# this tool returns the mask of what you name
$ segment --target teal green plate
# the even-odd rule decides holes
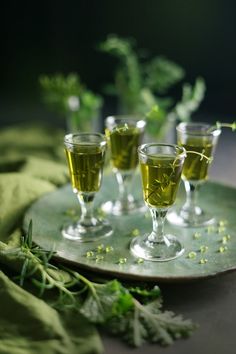
[[[44,196],[31,206],[25,216],[24,224],[26,229],[30,220],[33,219],[33,241],[46,250],[54,249],[57,258],[64,262],[69,262],[81,268],[120,278],[137,280],[174,282],[187,281],[210,277],[228,271],[236,269],[236,219],[235,215],[236,205],[236,189],[215,183],[208,182],[202,188],[200,195],[200,202],[203,207],[215,216],[218,223],[222,220],[226,220],[227,224],[223,227],[216,226],[208,228],[185,228],[175,227],[166,223],[166,232],[175,234],[185,247],[185,253],[180,258],[167,262],[157,262],[145,261],[141,263],[129,252],[129,245],[133,237],[134,230],[138,230],[141,234],[151,232],[151,220],[148,213],[144,214],[138,213],[130,216],[114,217],[109,217],[114,229],[113,235],[98,242],[91,242],[83,243],[69,240],[62,237],[61,232],[61,227],[72,219],[71,213],[75,211],[79,213],[78,201],[73,193],[70,184]],[[115,196],[118,191],[113,177],[105,176],[101,191],[97,194],[96,201],[97,205]],[[142,200],[140,182],[137,177],[134,184],[134,190],[137,197]],[[103,251],[99,253],[96,249],[101,243],[105,246],[112,246],[113,250],[107,253]],[[181,188],[176,203],[182,203],[184,198],[183,188]],[[200,250],[201,246],[207,246],[208,250],[202,254]],[[196,252],[195,258],[189,258],[189,252]],[[225,245],[222,241],[226,235],[230,235]],[[88,257],[87,252],[93,251],[93,256]],[[220,252],[221,247],[227,247],[224,252]],[[119,263],[125,259],[126,263]]]

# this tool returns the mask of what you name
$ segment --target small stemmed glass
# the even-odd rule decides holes
[[[77,134],[67,134],[64,139],[65,150],[70,174],[73,191],[78,198],[81,208],[81,216],[79,221],[62,229],[62,235],[66,238],[83,242],[96,240],[108,236],[112,234],[112,229],[108,221],[106,220],[95,217],[93,211],[93,203],[95,195],[99,190],[101,185],[105,153],[107,143],[105,138],[102,134],[96,133],[79,133]]]
[[[106,134],[110,148],[111,160],[113,167],[113,172],[115,173],[119,188],[119,194],[117,200],[109,201],[102,205],[102,208],[105,213],[116,215],[122,215],[145,210],[145,206],[142,202],[135,200],[129,189],[138,163],[138,155],[137,150],[142,141],[143,136],[146,123],[144,119],[134,116],[111,116],[106,118],[105,122],[106,128]]]
[[[183,254],[184,248],[175,236],[164,234],[164,223],[167,212],[169,208],[175,201],[185,157],[186,157],[185,149],[176,145],[149,143],[140,146],[138,150],[142,179],[142,183],[144,200],[150,211],[152,218],[153,228],[152,233],[139,236],[132,240],[130,247],[132,253],[137,257],[152,261],[168,261],[177,257]]]
[[[215,220],[213,216],[202,210],[202,209],[198,204],[197,197],[200,186],[205,183],[208,177],[209,163],[213,156],[221,130],[214,126],[204,123],[180,123],[177,127],[177,138],[178,144],[182,146],[186,149],[187,155],[184,165],[182,176],[186,192],[186,200],[184,205],[178,209],[173,209],[168,215],[168,221],[173,224],[186,227],[194,227],[205,226],[214,223]]]

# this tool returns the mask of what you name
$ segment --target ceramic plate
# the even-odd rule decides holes
[[[130,254],[129,247],[130,242],[135,233],[143,234],[151,231],[151,220],[148,212],[144,214],[137,213],[129,216],[115,217],[108,217],[114,229],[113,235],[98,242],[91,242],[83,243],[69,240],[62,237],[61,232],[62,226],[68,223],[72,217],[73,213],[79,213],[78,201],[73,193],[70,184],[44,196],[32,205],[25,215],[24,224],[26,228],[31,218],[33,222],[33,240],[44,249],[56,251],[56,255],[62,262],[70,262],[79,267],[116,277],[128,279],[151,281],[161,281],[170,282],[187,281],[210,277],[228,271],[236,269],[236,219],[235,215],[236,205],[236,189],[214,183],[207,182],[200,191],[200,202],[203,207],[214,215],[218,223],[222,220],[226,221],[227,225],[204,228],[185,228],[175,227],[166,223],[166,232],[175,234],[183,244],[186,252],[180,258],[167,262],[155,262],[145,261],[141,263]],[[96,198],[96,204],[99,205],[103,202],[108,200],[116,195],[117,191],[116,183],[113,176],[105,176],[103,186]],[[133,183],[134,194],[142,200],[140,181],[137,177]],[[107,253],[103,251],[99,253],[97,249],[102,243],[104,247],[112,246],[113,250]],[[181,187],[176,203],[181,204],[184,199],[184,191]],[[195,258],[189,258],[189,252],[196,252]],[[201,246],[205,246],[206,252],[200,252]],[[89,251],[93,251],[93,256],[86,256]],[[121,259],[126,259],[126,263],[120,264]],[[222,252],[218,251],[223,247],[228,247]]]

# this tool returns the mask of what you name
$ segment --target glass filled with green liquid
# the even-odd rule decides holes
[[[184,147],[187,153],[183,169],[182,177],[186,192],[186,201],[182,207],[174,209],[168,215],[168,221],[178,226],[192,227],[205,226],[214,223],[214,217],[206,212],[198,205],[197,196],[199,188],[208,179],[209,165],[209,160],[213,157],[219,136],[221,134],[221,130],[206,123],[197,123],[193,122],[189,123],[180,123],[177,127],[177,136],[178,144]]]
[[[122,215],[144,210],[145,206],[143,202],[135,199],[131,193],[130,188],[132,184],[132,178],[134,175],[138,162],[138,154],[137,150],[142,141],[146,124],[145,120],[137,116],[111,116],[106,118],[105,124],[106,126],[106,136],[107,136],[110,149],[110,155],[113,172],[114,172],[118,183],[119,191],[117,199],[105,203],[102,208],[106,213],[116,215]]]
[[[68,164],[72,187],[74,192],[78,198],[81,209],[81,215],[79,221],[63,228],[62,233],[66,238],[83,242],[96,240],[100,238],[108,236],[112,234],[112,229],[108,221],[106,220],[95,217],[93,210],[93,204],[94,198],[101,186],[104,161],[107,142],[104,136],[98,133],[79,133],[77,134],[67,134],[64,139],[65,151]]]
[[[168,209],[174,204],[180,181],[186,153],[184,148],[176,145],[169,145],[165,144],[149,143],[140,146],[138,150],[141,171],[142,181],[143,195],[145,203],[149,209],[152,217],[153,229],[151,233],[136,237],[132,241],[130,247],[132,253],[137,257],[152,261],[168,261],[174,259],[183,254],[184,248],[178,240],[176,236],[164,234],[164,223]]]

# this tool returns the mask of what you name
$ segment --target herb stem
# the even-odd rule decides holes
[[[46,265],[42,264],[42,261],[33,253],[32,253],[30,249],[26,247],[22,247],[21,251],[26,258],[26,259],[23,265],[20,280],[20,284],[23,284],[24,278],[30,274],[34,273],[38,271],[40,274],[42,279],[42,283],[38,282],[37,283],[39,287],[40,285],[41,290],[40,295],[42,296],[44,290],[47,286],[48,284],[51,288],[55,287],[64,293],[69,296],[73,303],[75,300],[73,296],[73,293],[64,286],[61,281],[55,280],[48,272],[47,267],[47,263]],[[28,274],[27,272],[27,268],[30,262],[33,266],[33,270]]]
[[[217,122],[217,125],[215,125],[219,128],[225,127],[228,128],[232,128],[234,123],[233,124],[229,123],[223,123]]]
[[[204,157],[207,161],[207,163],[211,163],[213,159],[212,157],[208,157],[202,153],[196,151],[188,150],[186,151],[187,155],[188,153],[195,154],[201,156],[201,161]]]
[[[194,327],[191,321],[182,320],[182,316],[174,316],[170,311],[162,312],[159,288],[154,287],[151,291],[138,288],[129,290],[116,280],[98,283],[89,279],[75,271],[60,264],[57,266],[52,265],[49,261],[54,252],[49,252],[42,250],[39,246],[32,245],[31,230],[28,235],[21,238],[21,246],[18,251],[17,256],[22,263],[21,271],[19,273],[20,284],[24,286],[24,280],[29,279],[40,291],[38,296],[42,296],[48,290],[54,290],[58,293],[55,303],[50,302],[57,310],[62,311],[67,308],[82,314],[93,324],[100,324],[107,325],[112,332],[121,335],[133,345],[138,346],[147,341],[152,342],[157,342],[163,345],[171,344],[173,340],[191,334]],[[132,294],[132,292],[145,300],[155,300],[152,302],[142,304],[141,300],[137,300]],[[70,291],[71,288],[78,291]],[[14,255],[16,250],[12,249]]]
[[[96,291],[94,284],[96,284],[97,283],[93,283],[87,279],[87,278],[80,274],[75,271],[73,271],[65,267],[63,267],[66,271],[73,275],[78,281],[82,281],[90,290],[95,298],[98,299]]]
[[[235,131],[236,129],[236,121],[232,123],[226,123],[216,122],[216,124],[210,127],[207,132],[210,133],[215,130],[218,129],[225,128],[223,127],[232,129],[232,131]]]

